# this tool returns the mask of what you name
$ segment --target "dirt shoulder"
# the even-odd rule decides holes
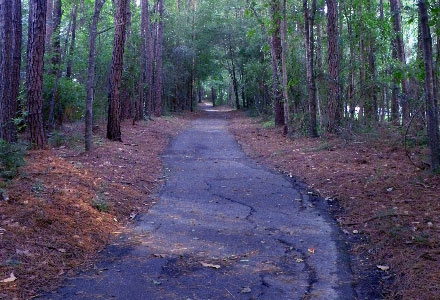
[[[282,135],[281,129],[263,128],[259,119],[250,118],[239,112],[230,112],[230,129],[246,152],[254,158],[280,171],[285,172],[305,182],[330,202],[338,202],[342,209],[336,212],[336,217],[347,237],[361,241],[352,250],[372,270],[376,269],[382,279],[384,296],[391,299],[437,299],[440,292],[440,176],[434,176],[416,169],[408,160],[403,149],[383,141],[376,143],[349,143],[337,138],[316,139],[302,138],[288,138]]]
[[[116,235],[123,231],[124,227],[137,213],[148,210],[154,203],[153,193],[163,180],[163,175],[160,155],[166,147],[170,139],[187,127],[191,118],[187,114],[173,117],[162,117],[149,122],[140,122],[133,126],[130,121],[122,125],[123,143],[110,142],[105,139],[105,126],[96,127],[95,148],[91,153],[83,153],[81,136],[83,129],[81,124],[66,125],[64,129],[52,136],[52,142],[56,147],[49,151],[28,153],[26,157],[26,166],[20,169],[20,175],[9,182],[0,182],[9,195],[9,202],[0,202],[0,299],[26,299],[55,286],[67,275],[73,273],[75,268],[89,261]]]

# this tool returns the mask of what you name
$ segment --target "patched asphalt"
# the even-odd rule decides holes
[[[208,109],[201,118],[195,120],[189,128],[172,141],[163,157],[166,181],[159,195],[160,200],[147,214],[139,216],[132,230],[105,250],[94,268],[66,281],[60,289],[39,299],[181,299],[185,300],[232,299],[264,299],[271,300],[304,299],[355,299],[348,255],[344,250],[344,242],[337,226],[323,211],[315,208],[306,192],[299,190],[284,176],[271,171],[246,156],[227,128],[227,120],[224,113]]]

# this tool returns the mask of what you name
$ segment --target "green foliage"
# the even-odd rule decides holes
[[[56,96],[56,105],[55,109],[60,113],[62,113],[64,121],[73,121],[81,119],[83,117],[85,106],[85,101],[84,103],[85,96],[84,87],[79,83],[73,80],[62,77],[59,82],[58,92]],[[50,102],[52,98],[56,77],[55,75],[46,75],[44,78],[43,90],[44,102],[44,108],[47,115]]]
[[[26,150],[26,146],[22,144],[18,143],[6,143],[4,140],[0,139],[0,176],[6,179],[11,179],[17,175],[20,167],[25,164],[24,157]]]
[[[107,200],[107,198],[105,192],[106,188],[106,184],[102,183],[100,187],[98,192],[95,198],[92,202],[92,207],[101,212],[106,212],[110,211],[110,206]]]
[[[267,120],[269,121],[265,121],[261,123],[262,127],[265,128],[274,128],[275,126],[274,120]]]

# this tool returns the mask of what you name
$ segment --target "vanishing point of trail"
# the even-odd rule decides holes
[[[307,195],[298,190],[283,176],[270,171],[247,157],[227,129],[227,121],[221,112],[208,110],[183,133],[173,140],[163,157],[167,180],[159,195],[161,199],[148,213],[139,217],[134,229],[124,238],[106,249],[94,270],[84,272],[73,279],[67,280],[62,288],[42,299],[177,299],[190,300],[225,299],[264,299],[271,300],[304,299],[354,299],[348,255],[340,247],[339,234],[336,225],[309,202]]]

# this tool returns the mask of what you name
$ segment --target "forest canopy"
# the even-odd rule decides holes
[[[226,104],[260,115],[271,116],[275,126],[282,126],[285,133],[315,136],[370,130],[379,126],[402,132],[414,143],[428,145],[432,159],[427,163],[434,169],[439,166],[438,89],[440,62],[440,2],[433,0],[408,1],[404,0],[347,1],[327,0],[222,0],[126,0],[112,1],[71,0],[23,1],[2,1],[1,101],[2,138],[10,143],[16,141],[16,132],[26,132],[33,148],[46,148],[48,138],[62,123],[86,119],[86,149],[91,149],[92,125],[98,119],[108,120],[107,137],[112,140],[121,140],[119,120],[131,118],[135,121],[177,111],[194,110],[197,102],[208,99],[216,104]]]

